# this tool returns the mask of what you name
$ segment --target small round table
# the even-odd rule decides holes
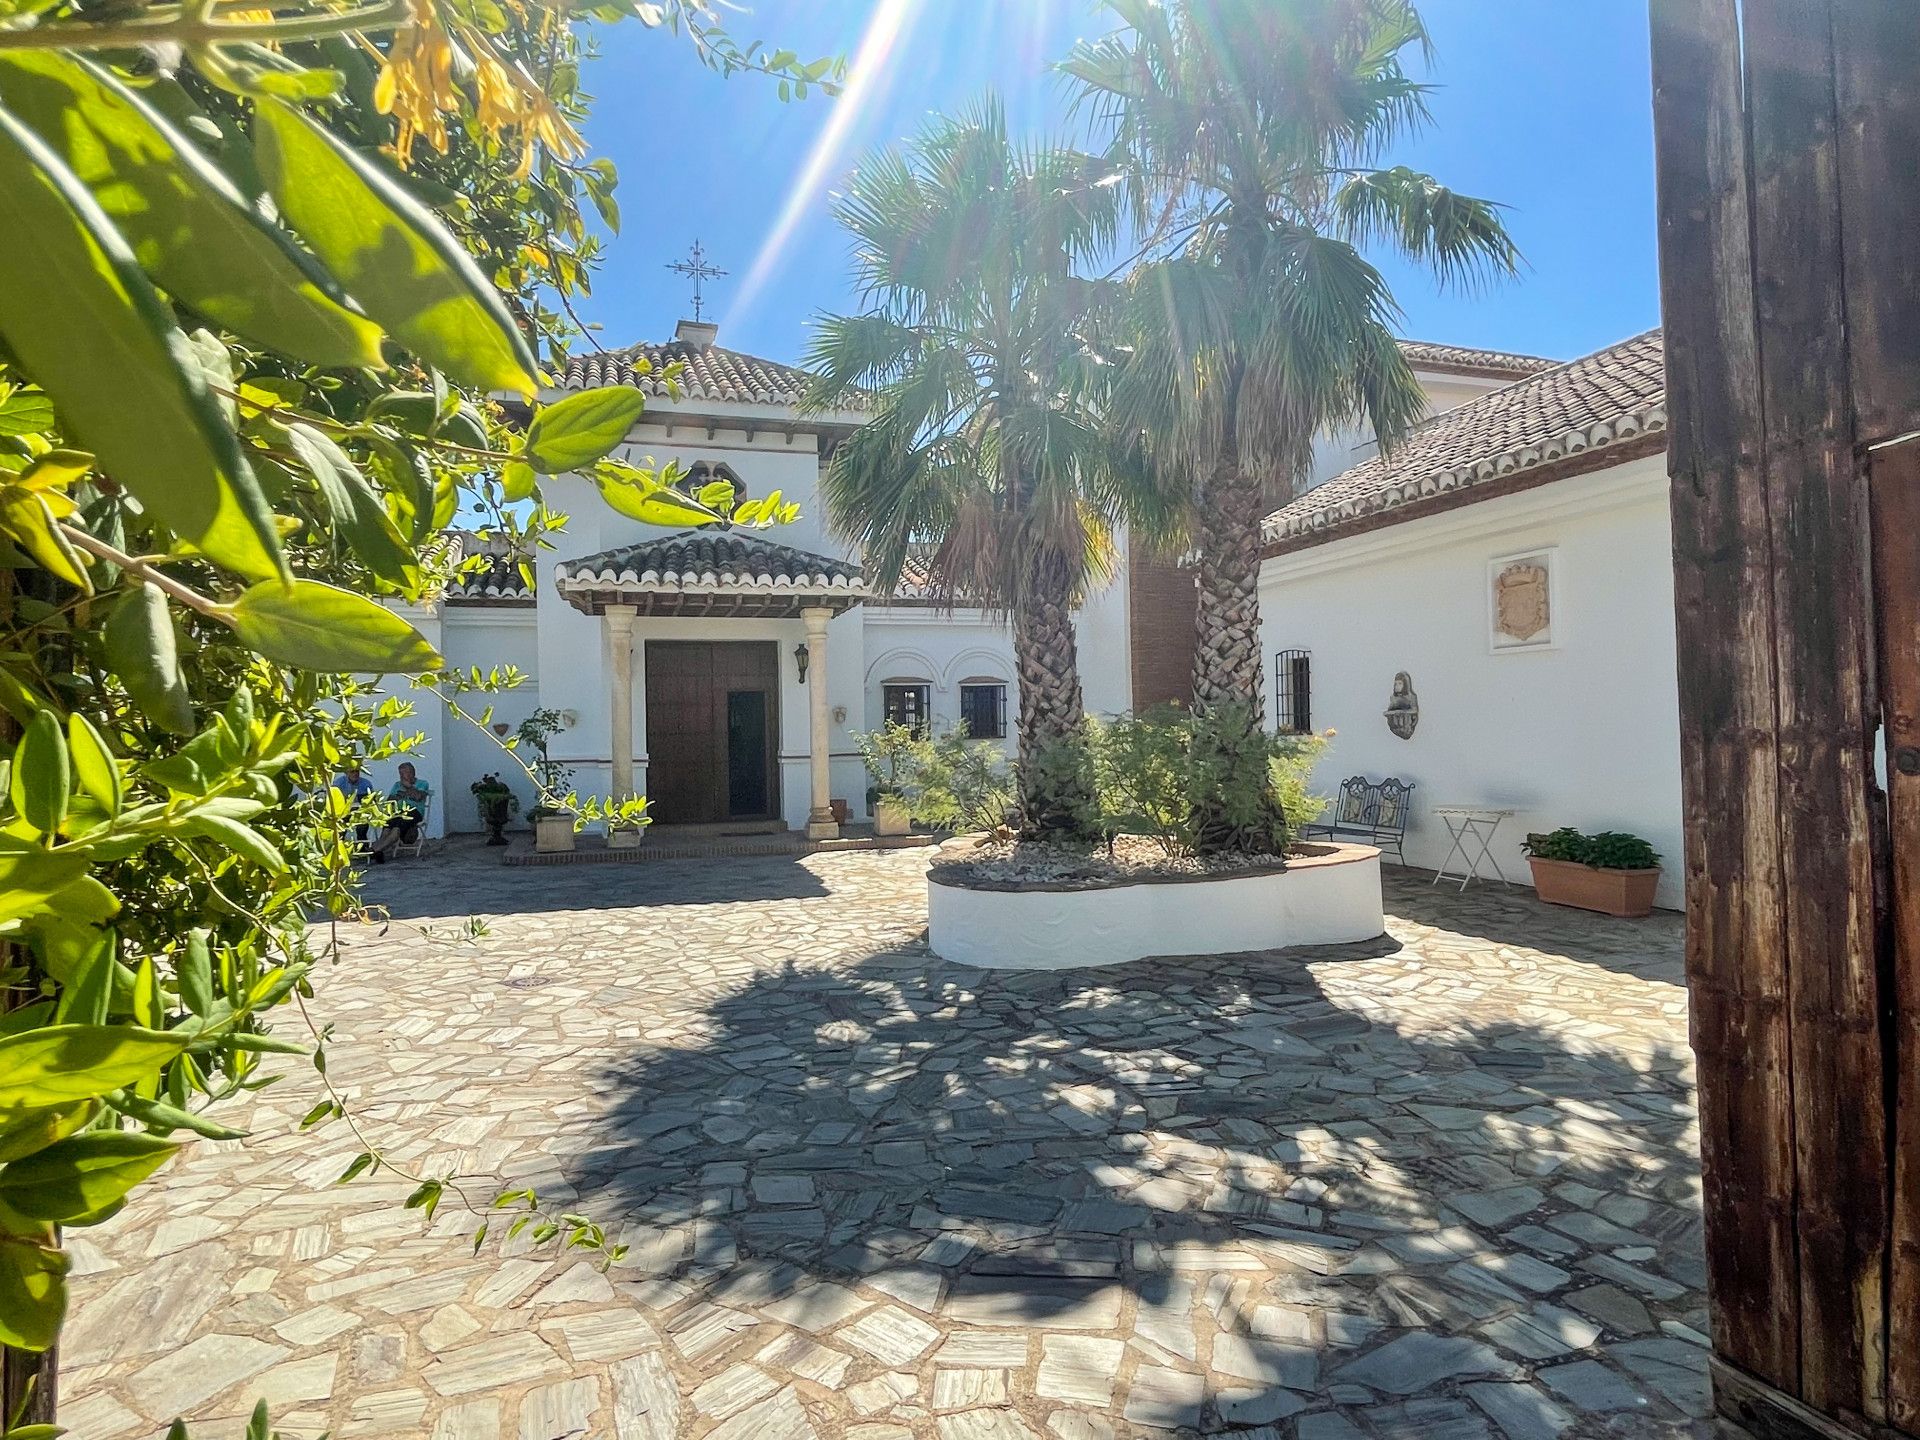
[[[1434,807],[1433,812],[1447,828],[1452,838],[1452,845],[1430,884],[1458,879],[1460,891],[1474,878],[1497,878],[1504,886],[1511,887],[1490,847],[1500,822],[1516,814],[1513,809],[1476,805],[1444,805]],[[1457,873],[1449,869],[1457,854],[1463,868]],[[1483,863],[1492,867],[1493,877],[1487,877],[1480,872]]]

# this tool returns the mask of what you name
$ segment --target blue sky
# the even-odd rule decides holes
[[[797,359],[817,313],[856,307],[846,282],[845,242],[829,216],[830,194],[865,151],[912,133],[932,110],[955,109],[995,87],[1021,132],[1073,135],[1052,63],[1077,38],[1106,28],[1088,0],[755,0],[732,24],[738,39],[762,38],[808,57],[842,53],[855,60],[847,96],[781,104],[771,81],[749,75],[722,80],[673,50],[674,41],[630,23],[603,32],[602,52],[585,77],[597,99],[588,141],[619,165],[623,225],[584,311],[608,347],[667,336],[690,307],[688,282],[664,268],[699,238],[729,277],[709,284],[710,317],[722,320],[721,344],[783,360]],[[1427,0],[1421,7],[1436,41],[1434,127],[1389,158],[1429,169],[1449,185],[1503,202],[1527,264],[1521,276],[1482,294],[1441,293],[1420,273],[1386,261],[1412,337],[1570,358],[1656,324],[1658,318],[1646,8],[1642,0]]]

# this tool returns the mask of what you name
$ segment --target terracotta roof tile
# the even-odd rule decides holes
[[[1656,329],[1490,392],[1422,422],[1389,455],[1377,456],[1336,476],[1268,516],[1263,527],[1268,542],[1339,533],[1385,511],[1574,457],[1666,428],[1666,397],[1661,332]]]
[[[1401,340],[1400,346],[1407,359],[1416,367],[1492,376],[1524,377],[1554,367],[1558,362],[1545,357],[1412,340]]]
[[[668,390],[662,376],[669,365],[680,363],[678,382],[683,399],[796,407],[802,398],[808,379],[807,373],[793,366],[715,346],[677,340],[661,344],[642,344],[611,352],[596,352],[571,358],[565,369],[563,383],[566,389],[585,389],[618,384],[634,385],[650,396],[667,396]],[[635,365],[643,359],[652,365],[651,373],[636,374]],[[863,403],[848,408],[866,408]]]
[[[850,561],[823,556],[739,532],[710,530],[687,532],[624,546],[559,564],[554,575],[561,591],[617,586],[647,588],[732,587],[859,591],[864,587],[860,566]]]
[[[520,570],[520,557],[504,535],[483,536],[473,531],[455,529],[446,533],[456,549],[455,557],[461,564],[459,575],[445,592],[448,603],[475,605],[531,605],[535,599]]]

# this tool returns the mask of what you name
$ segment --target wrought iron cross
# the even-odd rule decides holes
[[[693,286],[693,319],[698,322],[703,320],[703,283],[704,279],[727,276],[729,271],[706,263],[706,254],[700,240],[695,239],[688,260],[668,263],[667,268],[692,279]]]

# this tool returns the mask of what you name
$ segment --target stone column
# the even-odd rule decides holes
[[[611,653],[610,706],[610,733],[611,800],[626,799],[634,793],[633,658],[633,626],[636,615],[635,606],[610,605],[604,613]],[[614,828],[608,827],[608,844],[614,847],[638,845],[641,831],[630,827]]]
[[[808,608],[801,612],[805,626],[808,661],[807,685],[809,689],[811,805],[807,827],[807,837],[814,840],[838,838],[839,828],[831,808],[829,700],[827,661],[827,629],[833,612],[824,608]]]

